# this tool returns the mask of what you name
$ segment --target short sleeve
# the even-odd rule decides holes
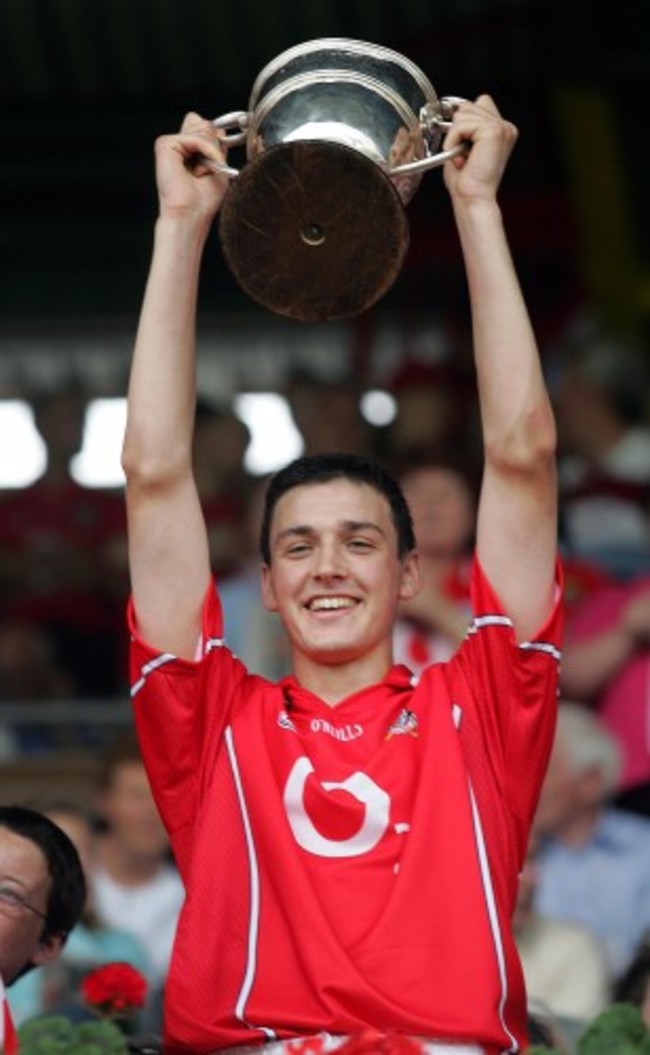
[[[450,661],[452,689],[462,696],[470,712],[468,724],[487,764],[476,767],[476,773],[486,773],[491,788],[498,788],[507,807],[519,819],[522,838],[532,820],[551,750],[556,724],[560,651],[563,620],[562,591],[563,580],[561,565],[557,566],[557,585],[555,603],[547,620],[532,640],[518,644],[512,623],[476,559],[472,573],[473,619],[466,639],[454,660]]]
[[[160,652],[139,637],[137,626],[137,618],[132,598],[128,607],[128,623],[131,634],[130,649],[131,694],[137,731],[143,758],[157,805],[171,840],[180,871],[201,804],[206,775],[210,771],[241,686],[248,673],[242,663],[232,655],[223,642],[221,608],[215,586],[212,582],[204,600],[202,616],[202,632],[197,659],[193,662]]]

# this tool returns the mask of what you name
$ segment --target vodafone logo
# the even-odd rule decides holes
[[[307,811],[305,803],[305,787],[308,777],[315,771],[308,758],[304,756],[296,761],[289,775],[284,792],[284,804],[288,820],[296,841],[304,850],[315,855],[330,858],[354,857],[367,853],[375,847],[388,829],[390,813],[390,799],[387,793],[363,772],[356,772],[341,782],[321,782],[322,788],[327,792],[342,790],[355,798],[363,807],[363,819],[357,831],[349,837],[341,839],[327,838],[316,828]]]

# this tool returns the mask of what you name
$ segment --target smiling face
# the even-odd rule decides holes
[[[41,940],[45,924],[43,918],[18,901],[19,897],[42,913],[46,912],[51,883],[46,860],[39,847],[28,838],[0,826],[0,885],[17,896],[13,905],[0,901],[0,974],[6,984],[10,984],[28,964],[41,965],[57,957],[64,940],[59,935],[45,941]]]
[[[387,499],[372,486],[340,478],[327,482],[296,486],[283,495],[275,507],[270,531],[271,563],[262,568],[263,599],[267,608],[280,614],[290,639],[296,677],[308,685],[307,671],[315,666],[331,666],[363,661],[370,681],[383,678],[392,661],[392,631],[398,602],[413,596],[420,584],[415,553],[399,559],[396,531]]]

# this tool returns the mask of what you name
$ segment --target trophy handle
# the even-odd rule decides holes
[[[425,136],[431,136],[433,130],[446,132],[451,126],[453,115],[460,104],[465,101],[462,97],[447,96],[440,99],[437,109],[433,110],[430,104],[424,107],[420,115],[421,122]],[[466,142],[449,150],[439,152],[421,159],[396,166],[388,170],[389,176],[423,172],[440,166],[453,157],[467,153],[469,146]],[[228,147],[245,144],[249,114],[245,111],[233,111],[213,119],[214,126],[221,130],[238,129],[234,134],[228,134],[221,138],[222,143]],[[203,157],[202,162],[216,174],[224,175],[231,179],[238,177],[241,171],[225,164],[219,164]]]
[[[225,144],[230,146],[243,144],[246,139],[246,131],[250,117],[246,111],[233,111],[215,118],[212,122],[216,128],[226,130],[233,128],[239,128],[238,132],[232,135],[225,135],[222,140]]]
[[[233,134],[222,136],[220,140],[226,147],[241,145],[246,142],[246,128],[249,118],[248,112],[243,111],[233,111],[213,119],[212,123],[216,128],[225,130],[236,128],[240,130]],[[238,177],[241,171],[228,165],[214,162],[202,156],[201,162],[216,174],[226,176],[232,179]]]
[[[452,96],[445,96],[439,100],[438,106],[434,111],[430,103],[421,110],[420,119],[426,137],[430,136],[433,130],[446,131],[451,127],[453,115],[460,104],[466,100],[462,97]],[[468,153],[469,143],[462,143],[449,150],[442,151],[418,160],[393,167],[388,172],[389,176],[422,172],[440,166],[453,157]]]

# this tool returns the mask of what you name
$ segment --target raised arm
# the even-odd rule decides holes
[[[472,143],[468,154],[445,164],[445,181],[451,197],[464,258],[471,306],[474,348],[484,445],[484,468],[477,527],[477,555],[513,622],[518,640],[526,640],[539,629],[552,606],[556,537],[555,425],[532,328],[507,243],[497,199],[498,186],[518,133],[512,124],[502,119],[490,96],[482,95],[474,102],[460,104],[444,146],[451,147],[464,140]]]
[[[210,576],[207,535],[192,472],[192,443],[195,401],[195,323],[200,266],[204,244],[225,192],[228,180],[192,163],[199,154],[216,161],[223,160],[212,125],[195,114],[187,114],[179,134],[158,138],[155,149],[159,212],[155,228],[153,255],[137,334],[129,384],[127,424],[122,458],[126,479],[130,575],[139,631],[154,647],[191,659],[199,640],[201,607]]]

